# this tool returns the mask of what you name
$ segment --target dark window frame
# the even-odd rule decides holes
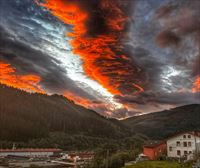
[[[170,145],[169,150],[169,151],[173,151],[173,149]]]
[[[179,150],[177,150],[177,155],[180,156],[181,155],[181,151]]]
[[[188,151],[184,151],[184,155],[187,155],[188,153]]]

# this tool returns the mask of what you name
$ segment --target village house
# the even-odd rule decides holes
[[[194,159],[195,155],[196,154],[200,152],[200,132],[184,132],[186,133],[181,133],[171,137],[166,140],[167,146],[167,156],[170,158],[177,158],[186,157],[188,160],[193,159]]]
[[[166,148],[167,150],[166,143],[165,141],[151,141],[149,142],[143,146],[143,154],[149,158],[151,160],[155,160],[157,159],[165,153],[166,153]]]
[[[146,156],[151,160],[155,160],[157,159],[164,154],[166,154],[168,158],[184,158],[185,156],[185,159],[190,160],[195,159],[196,154],[200,154],[200,132],[183,132],[185,133],[180,133],[168,138],[168,139],[161,141],[154,141],[146,142],[148,143],[143,146],[143,152],[144,156]]]

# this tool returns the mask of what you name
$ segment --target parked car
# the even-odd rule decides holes
[[[141,155],[140,153],[136,159],[136,162],[144,161],[148,161],[149,160],[148,156],[147,156],[142,153]]]

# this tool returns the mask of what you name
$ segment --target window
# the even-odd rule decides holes
[[[169,150],[170,151],[172,151],[172,147],[170,145]]]
[[[192,154],[192,151],[189,151],[189,154]]]
[[[183,142],[183,146],[186,147],[187,147],[187,142]]]
[[[184,151],[184,155],[187,155],[187,151]]]
[[[177,141],[176,144],[176,146],[180,146],[180,141]]]
[[[191,147],[192,146],[191,142],[188,142],[188,146]]]
[[[183,135],[183,138],[186,138],[186,135]]]
[[[191,138],[191,135],[188,135],[188,138]]]
[[[180,156],[181,155],[181,151],[179,150],[177,150],[177,155]]]

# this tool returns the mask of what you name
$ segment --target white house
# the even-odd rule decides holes
[[[166,140],[167,144],[167,156],[171,158],[176,158],[187,157],[188,160],[193,159],[195,155],[195,154],[200,152],[200,132],[184,132],[186,133],[181,133],[171,137]]]

